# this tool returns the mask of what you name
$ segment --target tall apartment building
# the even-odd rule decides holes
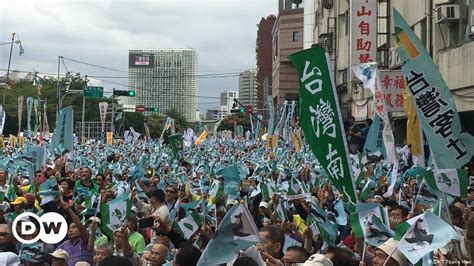
[[[180,111],[190,123],[195,121],[197,86],[197,52],[193,49],[169,49],[137,50],[131,49],[129,52],[129,87],[135,90],[137,96],[133,97],[122,97],[121,102],[126,105],[145,105],[145,107],[158,107],[159,114],[162,114],[169,110],[174,109]]]
[[[375,2],[377,15],[377,28],[376,59],[380,69],[401,69],[400,62],[397,55],[396,42],[392,20],[392,8],[396,8],[412,28],[433,58],[449,88],[454,98],[461,120],[461,124],[464,130],[474,133],[474,106],[472,98],[474,94],[474,76],[472,72],[474,65],[474,1],[454,0],[432,0],[428,1],[392,0],[379,0]],[[350,17],[351,12],[349,2],[345,0],[326,1],[322,0],[308,0],[304,2],[305,14],[305,34],[304,38],[305,48],[309,48],[313,44],[319,44],[325,46],[333,63],[335,83],[338,94],[343,118],[352,115],[361,120],[370,115],[369,111],[372,107],[372,94],[362,88],[358,80],[351,77],[350,66],[349,40],[351,36]],[[396,139],[404,139],[406,128],[406,114],[402,112],[389,113],[395,122],[394,133]]]
[[[256,109],[257,97],[257,86],[256,77],[257,71],[253,69],[249,70],[247,70],[239,74],[239,101],[245,106],[249,106],[253,108],[254,109]]]
[[[299,88],[298,75],[294,67],[287,57],[293,53],[303,49],[303,8],[297,6],[286,0],[280,0],[279,8],[279,13],[273,26],[272,33],[272,71],[271,88],[273,101],[273,105],[277,108],[282,104],[284,100],[299,100]]]
[[[264,82],[267,77],[271,79],[272,73],[272,29],[276,18],[274,15],[270,15],[265,18],[262,18],[258,25],[256,45],[257,76],[257,108],[262,110],[269,94],[271,98],[271,86],[269,90],[265,90],[264,86]]]
[[[238,91],[232,90],[227,90],[229,91],[222,92],[220,95],[220,106],[222,107],[224,106],[227,110],[229,112],[231,110],[234,103],[234,98],[239,98],[239,94]]]

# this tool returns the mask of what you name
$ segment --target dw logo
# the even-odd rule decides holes
[[[27,212],[29,213],[23,213],[16,217],[12,225],[13,236],[20,242],[26,244],[31,244],[35,243],[39,240],[49,244],[55,244],[60,242],[66,237],[68,229],[67,223],[64,217],[57,213],[52,212],[43,214],[41,217],[33,213]]]

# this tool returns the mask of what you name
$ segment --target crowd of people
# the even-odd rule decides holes
[[[23,169],[19,161],[28,161],[27,149],[17,148],[6,151],[0,164],[0,190],[3,196],[0,211],[0,265],[181,265],[211,265],[214,255],[217,264],[223,264],[212,250],[206,249],[211,241],[221,241],[227,217],[238,206],[252,217],[239,224],[245,228],[257,228],[257,241],[247,243],[243,249],[219,251],[231,253],[232,259],[224,262],[228,265],[323,265],[327,266],[374,265],[410,265],[411,263],[397,247],[399,242],[394,234],[384,235],[381,231],[381,242],[369,242],[365,233],[361,236],[355,230],[356,222],[351,216],[357,213],[344,195],[335,189],[306,146],[299,152],[283,141],[273,150],[256,140],[230,139],[211,137],[199,145],[193,145],[175,153],[166,145],[157,141],[142,141],[132,144],[117,143],[108,145],[98,142],[74,146],[74,151],[63,150],[52,153],[32,175]],[[426,212],[442,212],[447,210],[448,219],[459,236],[459,240],[450,241],[448,245],[434,250],[430,258],[431,264],[463,263],[471,265],[474,254],[474,214],[470,213],[474,205],[474,184],[470,183],[466,197],[448,197],[445,205],[439,204],[442,198],[436,198],[437,193],[423,187],[418,175],[409,173],[412,166],[401,161],[396,185],[390,194],[388,177],[391,167],[381,157],[361,162],[361,178],[354,183],[361,203],[376,203],[388,219],[384,224],[392,231],[411,218]],[[67,237],[56,245],[39,242],[26,245],[14,237],[12,224],[16,217],[25,212],[40,214],[54,211],[65,217],[68,223]],[[103,207],[122,198],[128,205],[126,213],[116,214],[121,223],[111,227]],[[230,182],[223,170],[235,165],[239,176],[236,196],[228,191]],[[353,140],[348,140],[350,149],[358,151],[363,132],[352,124],[350,130]],[[233,235],[239,235],[238,224],[231,222]],[[240,247],[241,243],[231,237],[227,240]]]

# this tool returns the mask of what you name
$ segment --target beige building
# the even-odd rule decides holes
[[[257,70],[251,69],[252,70],[247,70],[239,74],[239,87],[238,94],[239,102],[243,105],[247,107],[251,107],[256,110],[257,98],[257,81],[256,83]],[[226,107],[228,106],[223,106]]]
[[[280,0],[280,8],[279,13],[275,21],[272,32],[272,92],[273,104],[277,109],[282,104],[284,100],[294,100],[298,101],[298,91],[299,87],[298,76],[296,70],[292,64],[288,59],[288,55],[303,49],[303,8],[300,7],[287,1]]]
[[[379,64],[379,69],[400,69],[400,64],[395,46],[395,39],[392,15],[392,8],[396,8],[406,20],[431,54],[442,75],[453,95],[464,129],[473,133],[474,129],[474,64],[474,0],[430,0],[424,1],[402,0],[377,0],[377,60]],[[357,79],[352,77],[350,70],[349,40],[351,35],[349,1],[343,0],[304,0],[305,17],[304,25],[305,29],[304,42],[305,48],[309,48],[312,44],[319,44],[325,46],[331,57],[333,63],[335,82],[344,119],[351,114],[361,120],[370,115],[370,109],[372,105],[372,96],[370,92],[361,88],[360,83]],[[405,113],[390,113],[395,122],[396,135],[404,136]]]

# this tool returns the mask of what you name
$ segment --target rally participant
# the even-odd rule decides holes
[[[380,266],[384,265],[389,266],[400,266],[407,265],[407,261],[403,254],[398,250],[397,246],[398,242],[392,238],[391,238],[385,242],[381,245],[376,248],[375,251],[373,263],[374,266]]]
[[[68,264],[70,266],[74,266],[78,262],[85,261],[91,264],[93,263],[93,251],[88,246],[88,240],[89,238],[85,227],[82,223],[80,219],[73,211],[69,206],[68,202],[62,202],[61,206],[69,215],[73,222],[69,225],[68,236],[69,239],[62,243],[58,248],[66,251],[69,255]]]
[[[261,241],[257,245],[258,250],[260,251],[264,260],[273,258],[279,260],[283,258],[283,250],[285,239],[284,232],[279,228],[273,225],[269,225],[271,226],[264,227],[260,230],[259,235]]]
[[[99,189],[98,185],[94,183],[91,179],[92,174],[91,169],[87,167],[83,167],[80,172],[80,175],[81,179],[77,181],[76,182],[73,191],[75,196],[79,195],[78,194],[78,188],[82,187],[86,188],[90,191],[94,192],[95,194],[99,194]]]

